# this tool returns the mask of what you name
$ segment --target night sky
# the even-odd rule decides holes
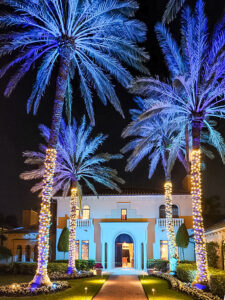
[[[25,76],[8,100],[3,95],[3,91],[9,77],[6,77],[0,81],[0,166],[1,170],[0,177],[0,211],[6,215],[11,214],[15,214],[20,217],[22,209],[39,209],[40,201],[36,194],[30,193],[30,188],[34,182],[26,182],[18,178],[19,174],[27,168],[23,162],[22,152],[26,150],[38,150],[38,144],[43,141],[39,135],[38,124],[43,123],[49,126],[52,114],[52,104],[54,97],[54,77],[41,102],[38,112],[36,116],[26,114],[26,101],[29,97],[36,73],[35,68]],[[96,123],[94,133],[102,132],[109,135],[108,139],[102,147],[102,151],[106,151],[112,153],[118,153],[125,144],[125,141],[120,138],[122,130],[130,121],[129,114],[129,109],[135,106],[132,100],[133,96],[128,93],[124,88],[115,83],[117,90],[125,115],[125,120],[116,112],[109,103],[105,108],[96,97],[94,106]],[[154,26],[161,19],[167,0],[139,0],[140,5],[140,9],[137,14],[137,18],[145,22],[148,26],[148,39],[145,46],[151,56],[148,66],[152,75],[158,74],[162,78],[167,76],[167,72],[161,52],[155,37]],[[161,168],[159,167],[152,179],[148,181],[148,163],[147,159],[143,160],[141,164],[131,173],[124,172],[126,160],[125,159],[110,164],[111,166],[117,168],[120,176],[127,180],[123,188],[131,190],[142,190],[152,192],[163,192],[163,173]],[[205,160],[207,167],[204,172],[203,181],[203,191],[205,198],[214,195],[219,195],[223,203],[225,198],[224,192],[225,190],[225,169],[217,153],[216,157],[213,161]],[[206,12],[209,19],[209,25],[211,29],[216,20],[220,19],[224,10],[224,0],[206,0]],[[79,121],[81,117],[85,112],[84,105],[80,96],[76,80],[74,83],[74,93],[73,114]],[[181,182],[185,175],[184,169],[181,165],[177,164],[174,169],[172,175],[174,183],[174,189],[177,193],[182,190]],[[179,16],[170,26],[177,39],[179,39]],[[220,131],[225,137],[225,121],[221,121],[217,126]],[[0,65],[5,64],[6,58],[0,60]],[[141,75],[134,72],[133,75]],[[101,193],[101,187],[97,190]],[[194,1],[188,2],[193,5]]]

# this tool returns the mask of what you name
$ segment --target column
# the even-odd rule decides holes
[[[103,268],[104,270],[105,268],[105,243],[106,242],[102,241],[101,246],[101,261]]]

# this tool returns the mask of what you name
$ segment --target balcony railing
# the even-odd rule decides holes
[[[79,227],[88,227],[92,226],[92,219],[77,219],[76,222],[76,226]]]
[[[173,226],[176,227],[180,227],[182,223],[183,224],[184,223],[184,219],[180,218],[173,218]],[[166,218],[158,218],[156,222],[157,226],[160,227],[166,227]]]

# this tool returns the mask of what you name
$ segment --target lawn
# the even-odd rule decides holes
[[[36,300],[42,299],[45,300],[58,300],[56,299],[65,300],[91,300],[97,293],[101,287],[108,277],[106,276],[100,277],[96,276],[94,277],[79,279],[69,280],[71,288],[61,292],[53,294],[28,297],[1,297],[2,300],[22,299],[31,300],[31,299]],[[14,282],[16,283],[25,282],[29,282],[32,278],[32,276],[26,275],[0,275],[0,285],[9,284]],[[85,287],[89,287],[88,288],[87,294],[85,298]]]
[[[148,299],[155,300],[167,299],[171,300],[175,299],[184,300],[189,300],[194,299],[191,297],[186,295],[179,292],[173,290],[169,288],[169,284],[166,280],[154,277],[150,277],[148,276],[144,277],[140,276],[140,280],[142,284]],[[152,290],[155,290],[154,297]]]

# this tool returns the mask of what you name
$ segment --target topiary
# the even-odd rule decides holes
[[[58,247],[57,247],[59,252],[64,252],[64,259],[65,257],[65,252],[68,252],[69,250],[69,229],[66,227],[65,227],[62,232],[59,239],[58,243]]]
[[[187,248],[189,243],[189,235],[186,227],[184,223],[182,223],[177,232],[176,237],[176,245],[180,248],[182,249],[183,256],[183,260],[185,259],[184,256],[184,248]]]

